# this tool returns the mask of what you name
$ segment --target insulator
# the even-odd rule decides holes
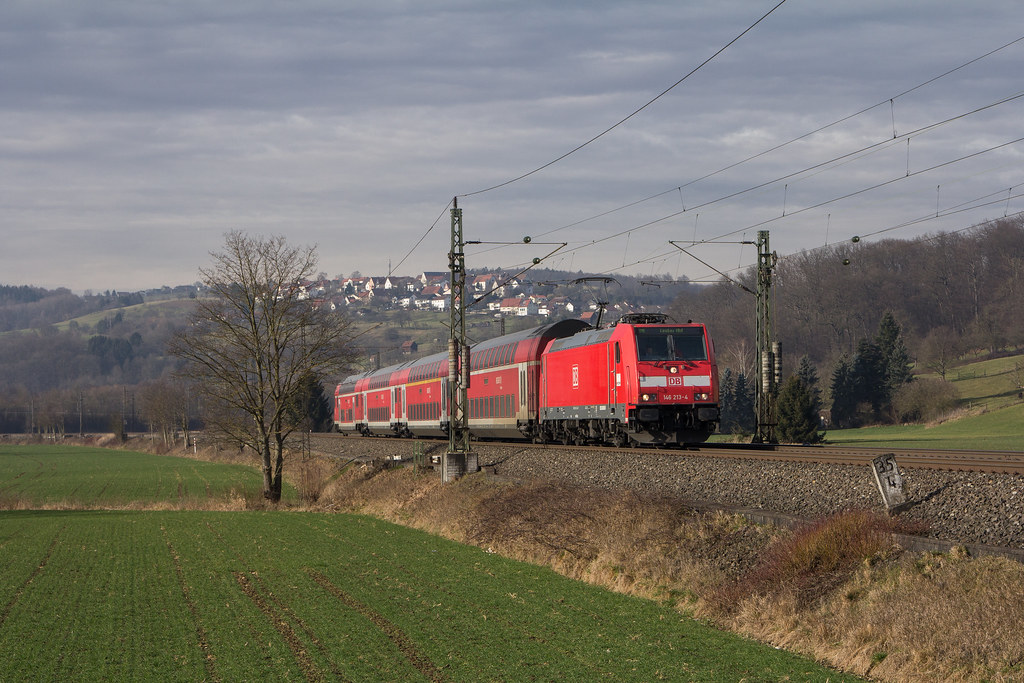
[[[772,343],[772,354],[774,358],[774,382],[776,386],[781,386],[782,380],[782,364],[781,343],[776,341]]]
[[[457,369],[457,343],[455,339],[448,339],[448,381],[454,384],[456,381],[458,376]]]

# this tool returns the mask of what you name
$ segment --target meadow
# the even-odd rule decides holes
[[[1024,403],[989,411],[969,415],[934,424],[895,425],[842,430],[826,430],[826,443],[856,446],[885,448],[982,450],[1003,451],[1024,451]]]
[[[256,511],[232,508],[259,475],[250,468],[174,457],[58,446],[0,446],[0,616],[1,680],[433,680],[666,680],[829,681],[856,680],[791,654],[716,630],[659,602],[623,595],[567,578],[543,568],[370,517],[287,509]]]
[[[1010,451],[1024,451],[1024,401],[1020,397],[1018,385],[1022,378],[1019,368],[1024,366],[1024,356],[1019,355],[966,363],[947,372],[946,378],[958,392],[960,408],[946,419],[930,424],[895,425],[826,431],[826,442],[868,447],[895,448],[919,448]],[[938,378],[937,374],[926,374],[922,377]]]

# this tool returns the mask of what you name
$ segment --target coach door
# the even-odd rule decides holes
[[[523,410],[525,409],[527,401],[527,375],[525,362],[518,365],[519,378],[517,415],[521,416]]]
[[[401,389],[397,387],[392,387],[391,394],[392,411],[393,417],[392,422],[400,421],[402,417],[401,394]]]
[[[620,342],[615,340],[610,346],[609,352],[611,355],[609,366],[610,373],[609,384],[610,401],[615,407],[626,403],[624,392],[624,375]]]
[[[606,366],[608,374],[607,381],[607,402],[609,408],[613,408],[615,403],[615,388],[616,352],[618,346],[617,342],[607,346],[607,352],[608,356]]]

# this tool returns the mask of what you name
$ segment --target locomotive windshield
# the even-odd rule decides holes
[[[638,361],[707,361],[707,351],[702,327],[636,327],[635,332],[638,351]]]

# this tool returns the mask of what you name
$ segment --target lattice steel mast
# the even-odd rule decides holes
[[[466,332],[466,307],[465,288],[466,280],[462,212],[455,197],[451,211],[451,249],[449,253],[450,277],[450,335],[448,345],[448,403],[450,407],[449,430],[449,446],[441,468],[442,481],[446,482],[477,469],[475,456],[470,449],[470,434],[468,424],[468,393],[470,378],[470,355]]]
[[[757,242],[758,251],[756,336],[758,381],[756,385],[755,405],[757,424],[754,440],[761,443],[777,443],[775,429],[777,424],[775,400],[778,385],[781,381],[781,348],[779,343],[773,339],[772,296],[772,272],[778,260],[777,254],[769,251],[769,231],[759,231]]]

